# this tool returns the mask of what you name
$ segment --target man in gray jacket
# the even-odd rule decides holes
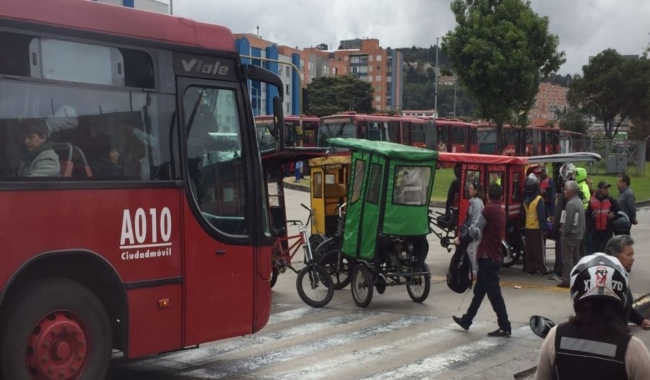
[[[574,181],[567,181],[564,190],[564,195],[567,200],[567,203],[560,221],[562,225],[561,227],[562,259],[563,263],[562,280],[557,286],[563,288],[570,288],[570,272],[574,266],[580,259],[580,254],[579,254],[581,242],[584,236],[585,228],[585,211],[581,200],[578,195],[580,189],[578,184]]]
[[[618,176],[617,187],[620,194],[618,198],[618,203],[622,211],[625,212],[629,219],[632,226],[637,224],[635,195],[634,194],[630,187],[630,177],[625,174]],[[631,235],[631,226],[627,231],[622,231],[617,233],[617,235]]]
[[[51,147],[46,144],[48,133],[48,128],[44,121],[40,119],[26,119],[22,129],[25,147],[27,151],[18,170],[18,176],[23,177],[56,177],[60,175],[60,164],[58,156]]]

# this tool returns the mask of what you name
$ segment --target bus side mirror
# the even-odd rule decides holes
[[[286,137],[285,134],[283,110],[283,100],[281,96],[277,96],[273,98],[274,131],[270,131],[273,136],[277,139],[279,139],[279,150],[285,150],[285,141]]]

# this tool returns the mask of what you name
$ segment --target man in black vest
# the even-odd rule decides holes
[[[623,317],[623,311],[628,295],[628,277],[627,272],[616,258],[602,253],[597,253],[582,258],[571,271],[570,292],[576,314],[567,322],[552,328],[546,337],[542,346],[538,363],[536,380],[553,379],[562,380],[569,379],[625,379],[636,380],[647,379],[650,372],[650,353],[641,340],[631,335]]]

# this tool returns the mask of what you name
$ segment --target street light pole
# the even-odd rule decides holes
[[[434,108],[436,116],[437,117],[439,116],[438,111],[437,105],[438,97],[438,57],[439,43],[439,39],[440,38],[436,37],[436,44],[435,67],[434,72],[435,76],[435,80],[434,101]]]

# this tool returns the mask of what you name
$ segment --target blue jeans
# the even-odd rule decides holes
[[[511,331],[511,323],[509,322],[505,303],[502,295],[499,283],[499,271],[501,266],[501,262],[494,261],[490,259],[482,258],[477,260],[479,269],[476,282],[474,286],[474,295],[470,305],[466,314],[461,317],[464,324],[471,325],[473,319],[476,315],[483,300],[486,293],[493,309],[497,315],[499,327],[505,331]]]

